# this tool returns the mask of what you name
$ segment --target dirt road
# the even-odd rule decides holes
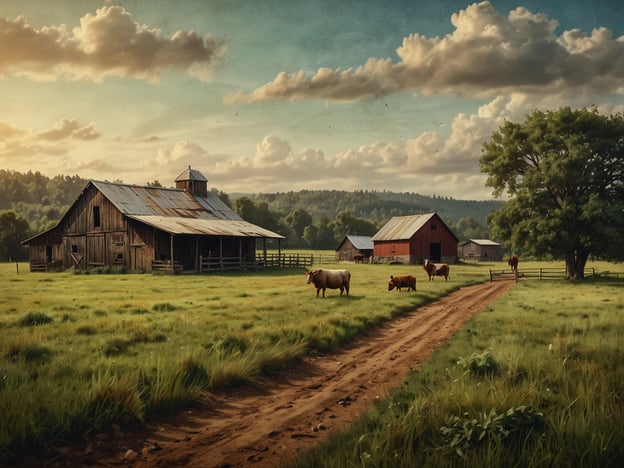
[[[130,466],[139,468],[156,466],[215,467],[252,467],[278,466],[290,460],[299,452],[313,447],[335,430],[344,428],[390,390],[399,386],[408,373],[430,357],[434,349],[444,343],[471,318],[514,286],[511,280],[466,287],[435,302],[394,320],[352,343],[346,348],[331,354],[309,356],[292,370],[258,388],[238,390],[212,396],[198,407],[166,420],[152,422],[139,433],[123,433],[119,430],[109,434],[103,434],[79,448],[60,450],[57,455],[49,458],[43,466]]]

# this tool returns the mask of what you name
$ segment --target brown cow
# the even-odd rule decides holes
[[[450,273],[450,268],[448,264],[435,264],[431,262],[427,259],[424,259],[423,267],[430,281],[434,281],[434,276],[444,276],[446,281],[448,281],[449,271]]]
[[[411,290],[416,291],[416,277],[412,275],[402,275],[392,276],[392,274],[388,283],[388,292],[395,288],[400,292],[403,287],[407,287],[407,291]]]
[[[326,270],[320,269],[318,270],[312,270],[305,272],[308,284],[312,283],[316,290],[316,297],[318,298],[320,289],[323,292],[322,297],[325,297],[325,289],[340,289],[341,297],[346,289],[346,295],[349,295],[351,273],[347,270]]]
[[[519,256],[513,255],[508,259],[508,265],[511,266],[512,271],[517,274],[518,262],[519,261],[518,257]]]

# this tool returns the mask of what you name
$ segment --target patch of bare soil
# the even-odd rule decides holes
[[[334,353],[309,356],[287,372],[254,388],[235,389],[221,394],[212,394],[192,409],[172,417],[148,423],[139,430],[123,432],[120,428],[99,435],[78,447],[57,447],[43,460],[22,461],[21,465],[56,467],[73,466],[112,467],[116,466],[145,467],[273,467],[282,465],[326,438],[334,431],[343,429],[392,389],[398,387],[411,370],[418,369],[431,355],[434,349],[444,343],[470,319],[514,286],[512,281],[497,281],[463,288],[435,302],[417,309],[384,325]]]

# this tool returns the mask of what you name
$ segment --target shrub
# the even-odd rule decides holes
[[[119,338],[114,338],[109,340],[106,345],[104,349],[104,354],[107,356],[117,356],[126,352],[129,347],[130,343],[126,340]]]
[[[479,376],[495,375],[498,371],[499,367],[489,350],[487,349],[480,353],[474,353],[470,356],[466,358],[460,357],[457,363],[460,367],[474,375]]]
[[[53,322],[53,318],[49,316],[43,312],[30,312],[20,320],[19,323],[22,326],[34,326]]]
[[[29,362],[41,361],[45,361],[51,357],[53,353],[50,348],[39,344],[32,344],[25,347],[20,351],[19,355]]]
[[[157,303],[159,304],[155,304],[152,308],[152,310],[157,311],[164,311],[166,312],[175,311],[177,308],[173,305],[169,303]]]
[[[97,334],[97,330],[94,326],[88,325],[82,325],[76,328],[76,333],[82,335],[93,335]]]
[[[530,406],[519,406],[511,408],[504,413],[498,415],[493,408],[488,414],[484,414],[478,419],[469,417],[468,413],[464,413],[462,417],[452,416],[446,418],[446,424],[441,427],[440,431],[447,446],[454,450],[457,455],[464,456],[467,450],[495,440],[502,442],[521,441],[532,431],[542,431],[546,425],[543,413]]]

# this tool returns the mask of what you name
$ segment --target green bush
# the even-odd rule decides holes
[[[499,367],[489,349],[487,349],[480,353],[474,353],[470,356],[466,358],[460,357],[457,364],[465,370],[476,376],[488,376],[495,375],[498,371]]]
[[[470,417],[468,413],[464,413],[461,417],[457,416],[449,416],[440,430],[444,443],[460,456],[464,456],[469,449],[477,447],[493,441],[500,442],[507,442],[511,441],[520,442],[531,432],[541,432],[545,427],[545,421],[543,413],[530,406],[519,406],[511,408],[504,413],[498,414],[493,408],[488,414],[482,414],[478,417]]]

